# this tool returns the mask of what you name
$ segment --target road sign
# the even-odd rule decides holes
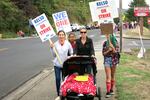
[[[45,14],[43,14],[39,16],[32,20],[32,22],[34,26],[42,41],[43,42],[47,41],[48,40],[54,36],[55,36],[55,33],[47,18]]]
[[[70,24],[70,22],[66,11],[61,11],[63,12],[60,12],[52,14],[53,18],[56,28],[57,32],[61,30],[65,30],[63,31],[68,32],[72,31]]]
[[[134,7],[134,16],[149,16],[149,7]]]

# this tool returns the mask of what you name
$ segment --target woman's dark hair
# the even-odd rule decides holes
[[[60,31],[59,30],[57,34],[58,36],[61,31],[62,33],[63,32],[66,37],[66,33],[62,30],[60,30]]]
[[[86,30],[87,32],[87,29],[85,28],[81,28],[80,31],[82,30]]]
[[[71,32],[70,33],[68,36],[69,37],[72,35],[76,36],[75,33]]]

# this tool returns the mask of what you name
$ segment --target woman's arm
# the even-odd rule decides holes
[[[95,52],[92,39],[91,40],[91,57],[92,55],[95,56]]]
[[[106,50],[107,49],[103,50],[103,54],[104,56],[108,54],[114,50],[110,47]]]
[[[103,44],[103,47],[102,52],[103,56],[104,56],[110,53],[111,51],[112,53],[112,48],[107,46],[107,42],[106,40]]]
[[[54,47],[54,43],[50,43],[50,50],[53,56],[56,57],[56,53],[55,55],[53,48],[54,50],[55,45]]]

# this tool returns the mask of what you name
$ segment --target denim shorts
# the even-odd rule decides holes
[[[112,57],[104,57],[104,66],[107,67],[112,67]]]

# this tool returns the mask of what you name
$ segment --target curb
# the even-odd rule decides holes
[[[3,100],[18,100],[22,97],[27,93],[40,82],[50,75],[51,72],[53,72],[53,68],[52,70],[46,69],[44,70],[39,73],[33,78],[29,79],[30,80],[26,82],[21,86],[12,92],[2,99]]]
[[[24,37],[12,38],[4,38],[6,39],[0,38],[0,40],[20,40],[29,39],[36,38],[40,38],[38,36],[36,37]]]
[[[138,37],[131,37],[123,36],[123,38],[128,39],[141,39]],[[143,38],[142,36],[142,40],[150,40],[150,38]],[[119,37],[121,36],[117,36],[115,37]]]
[[[131,39],[139,39],[141,38],[133,37],[124,37],[122,38]],[[142,40],[150,40],[150,38],[142,38]]]

